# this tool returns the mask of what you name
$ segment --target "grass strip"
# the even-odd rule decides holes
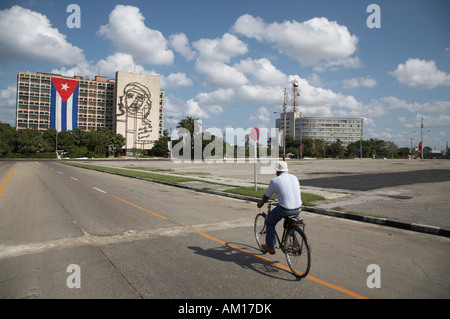
[[[178,184],[183,182],[194,181],[198,181],[197,179],[160,174],[153,173],[149,172],[143,172],[130,169],[115,168],[86,164],[81,163],[67,162],[65,161],[61,163],[84,168],[93,169],[106,172],[121,174],[130,176],[150,179],[169,183]]]
[[[264,194],[266,188],[259,188],[255,191],[254,187],[238,187],[224,191],[227,192],[242,195],[248,196],[250,197],[261,198]],[[302,192],[301,196],[303,205],[308,206],[315,206],[314,202],[316,201],[325,200],[325,198],[319,195],[318,195],[307,193]],[[271,199],[276,199],[275,195],[273,195]]]
[[[81,163],[64,161],[59,161],[61,163],[84,168],[93,169],[101,171],[143,178],[175,184],[179,184],[184,182],[195,181],[206,183],[210,182],[193,178],[167,175],[148,172],[143,172],[130,169],[116,168],[93,165]],[[258,198],[258,199],[262,197],[267,187],[260,187],[255,192],[254,186],[249,187],[241,186],[239,187],[235,187],[224,191],[224,192],[236,194],[251,197]],[[325,198],[318,195],[302,192],[302,203],[306,206],[315,206],[314,202],[316,201],[325,200]],[[276,199],[275,195],[273,195],[271,199]],[[215,184],[214,182],[209,184]]]

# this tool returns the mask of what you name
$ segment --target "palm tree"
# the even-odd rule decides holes
[[[189,117],[189,116],[180,121],[177,126],[177,128],[183,128],[187,129],[190,133],[191,137],[195,136],[194,135],[194,131],[199,131],[199,125],[197,124],[198,118]]]

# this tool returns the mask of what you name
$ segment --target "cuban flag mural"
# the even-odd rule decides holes
[[[52,77],[51,88],[50,120],[50,127],[55,129],[58,131],[63,131],[72,130],[77,127],[78,101],[79,85],[79,81],[69,79]]]

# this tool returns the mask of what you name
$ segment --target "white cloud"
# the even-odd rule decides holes
[[[259,107],[255,115],[251,115],[249,119],[250,120],[256,120],[264,124],[268,124],[271,120],[271,115],[269,111],[266,107],[262,106],[263,107]]]
[[[320,71],[327,69],[341,67],[360,67],[359,59],[351,56],[356,52],[358,40],[357,36],[350,34],[347,28],[325,18],[314,18],[304,22],[290,21],[286,21],[282,23],[275,22],[267,25],[261,18],[256,18],[247,14],[238,18],[231,29],[235,32],[260,41],[265,41],[273,44],[279,51],[297,60],[304,66],[317,66]]]
[[[450,75],[437,69],[435,61],[427,61],[415,58],[415,59],[410,58],[403,64],[399,64],[396,70],[388,73],[397,79],[400,83],[411,87],[423,89],[431,89],[440,86],[450,86]]]
[[[222,107],[218,105],[214,105],[205,107],[201,107],[198,102],[193,99],[191,99],[186,102],[186,107],[185,114],[188,116],[200,118],[208,118],[212,115],[217,115],[223,111]]]
[[[282,105],[283,101],[283,88],[280,86],[272,86],[250,85],[243,85],[235,89],[237,99],[248,102],[256,103],[273,104],[271,105],[277,104]]]
[[[347,89],[353,89],[362,87],[369,88],[375,87],[377,85],[377,81],[369,77],[362,77],[360,78],[356,78],[348,79],[343,81],[343,87]]]
[[[173,52],[167,48],[168,44],[166,40],[160,31],[154,30],[147,27],[144,23],[145,19],[138,7],[122,5],[117,5],[110,14],[108,24],[100,26],[98,33],[112,41],[119,51],[131,54],[139,62],[151,64],[162,65],[172,64],[174,57]]]
[[[186,101],[180,98],[170,95],[166,95],[165,100],[165,113],[166,117],[172,116],[179,119],[184,117],[189,116],[202,119],[205,118],[209,118],[212,116],[216,116],[223,112],[223,109],[220,105],[208,103],[203,103],[203,101],[198,101],[194,99],[190,99]],[[173,119],[172,123],[177,123],[177,120]]]
[[[115,76],[116,71],[134,72],[142,74],[151,74],[156,75],[156,72],[146,70],[144,66],[135,63],[132,55],[118,52],[100,60],[95,65],[93,62],[83,61],[75,66],[68,69],[64,67],[52,70],[51,72],[61,74],[67,76],[73,76],[77,75],[93,77],[99,74],[104,76],[113,77]]]
[[[176,51],[182,55],[186,60],[190,61],[194,59],[195,59],[196,55],[195,51],[191,49],[188,38],[187,37],[184,33],[177,33],[179,34],[174,34],[169,37],[169,42],[171,47]]]
[[[154,74],[154,72],[146,71],[144,66],[137,64],[134,60],[132,55],[125,53],[118,52],[108,57],[105,59],[101,59],[97,64],[97,68],[100,72],[100,74],[107,75],[115,75],[116,70],[117,71],[134,72],[144,74],[142,73],[149,74]]]
[[[248,81],[244,74],[240,72],[234,68],[221,62],[206,61],[199,59],[196,62],[196,69],[197,71],[206,75],[207,86],[220,87],[229,87],[242,85],[248,83]]]
[[[245,59],[247,60],[243,60],[239,63],[234,65],[237,70],[249,75],[253,81],[257,84],[268,85],[276,85],[281,84],[288,83],[287,76],[282,72],[277,69],[268,59],[264,58],[256,60],[249,58]]]
[[[405,101],[393,96],[388,96],[390,97],[385,97],[380,100],[386,104],[391,109],[406,109],[411,112],[416,113],[416,112],[439,113],[450,113],[450,101],[439,101],[423,103],[409,103]]]
[[[0,11],[0,62],[19,61],[33,61],[41,59],[59,65],[74,65],[84,60],[83,50],[67,42],[65,34],[60,33],[58,29],[52,27],[51,23],[48,18],[40,13],[26,9],[16,5],[8,9]]]
[[[168,75],[170,76],[161,76],[161,87],[162,89],[166,89],[170,88],[174,89],[186,86],[191,86],[193,85],[193,81],[187,77],[185,73],[172,73]]]
[[[206,61],[225,62],[229,62],[231,58],[240,55],[247,53],[248,49],[246,44],[238,39],[237,37],[229,33],[225,33],[222,38],[210,39],[201,39],[193,43],[193,47],[197,48],[199,55],[199,59]]]
[[[211,92],[205,93],[207,92],[201,92],[194,98],[198,101],[203,104],[209,105],[220,104],[224,104],[231,103],[234,101],[235,97],[235,93],[234,89],[230,88],[224,89],[226,88],[222,88]]]
[[[429,129],[433,129],[446,128],[450,127],[450,116],[445,114],[442,114],[437,117],[435,117],[427,115],[422,115],[424,114],[422,113],[417,113],[414,121],[405,125],[406,128],[415,128],[419,130],[421,126],[421,117],[423,116],[423,119],[424,131],[427,131]]]
[[[206,75],[206,81],[205,85],[216,87],[226,87],[242,85],[248,83],[248,81],[244,74],[233,67],[226,64],[232,58],[245,53],[248,52],[247,45],[232,34],[226,33],[221,38],[211,39],[201,39],[193,43],[193,47],[197,49],[198,55],[195,66],[197,71]]]

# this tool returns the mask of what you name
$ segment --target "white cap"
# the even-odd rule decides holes
[[[288,171],[288,167],[286,162],[284,161],[279,161],[276,166],[276,171],[281,172],[286,172]]]

